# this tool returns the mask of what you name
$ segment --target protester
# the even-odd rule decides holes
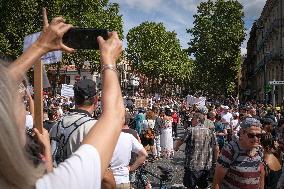
[[[177,138],[178,134],[177,136],[177,128],[179,121],[179,114],[178,116],[177,111],[174,107],[172,114],[172,118],[173,120],[172,125],[172,129],[173,137]]]
[[[214,177],[213,188],[216,189],[222,188],[223,189],[229,189],[233,188],[238,189],[246,188],[257,189],[264,189],[264,176],[265,174],[262,161],[263,161],[263,152],[260,147],[261,127],[260,121],[251,117],[246,119],[241,123],[240,138],[236,141],[233,140],[226,144],[222,150],[219,159],[218,159]]]
[[[227,135],[227,131],[226,126],[221,120],[221,116],[219,115],[216,116],[216,121],[214,125],[215,125],[215,129],[217,140],[219,147],[220,151],[222,149],[225,143]]]
[[[96,121],[92,116],[96,106],[95,95],[96,97],[96,86],[94,81],[88,79],[77,81],[77,83],[74,86],[74,94],[75,106],[76,108],[68,113],[51,129],[50,133],[52,150],[53,158],[55,165],[59,164],[69,157],[78,149],[82,142],[84,138],[93,126],[95,125]]]
[[[213,132],[208,128],[204,126],[204,122],[205,118],[201,113],[194,113],[192,120],[192,127],[188,129],[183,138],[183,139],[178,141],[175,147],[175,150],[178,151],[180,146],[184,143],[186,143],[185,154],[185,160],[184,175],[183,182],[184,186],[190,189],[194,189],[197,186],[202,189],[207,188],[208,184],[208,179],[212,165],[212,161],[216,160],[216,156],[218,149],[216,142],[216,138]]]
[[[95,127],[93,127],[83,141],[81,147],[76,151],[72,157],[68,159],[50,173],[44,175],[44,170],[42,166],[34,167],[26,155],[24,147],[25,143],[25,109],[21,97],[14,86],[18,86],[27,70],[41,58],[46,52],[57,50],[63,50],[69,52],[75,51],[62,43],[62,35],[73,26],[65,23],[62,17],[54,18],[49,25],[47,21],[47,17],[45,12],[44,17],[44,28],[38,40],[34,43],[16,60],[10,65],[8,70],[4,67],[0,65],[0,83],[1,87],[0,94],[0,105],[1,109],[0,120],[1,124],[0,131],[1,135],[0,142],[1,156],[0,154],[1,169],[0,188],[14,188],[29,189],[33,188],[42,189],[66,188],[70,189],[85,188],[83,189],[94,188],[99,189],[101,184],[101,178],[108,166],[122,127],[124,118],[124,112],[122,98],[118,80],[116,72],[114,71],[116,63],[115,63],[121,52],[122,44],[115,32],[110,33],[108,41],[98,36],[102,68],[103,91],[102,99],[104,108],[102,114]],[[36,136],[44,148],[43,154],[49,162],[51,158],[48,132],[44,129],[42,134],[35,128]]]
[[[173,157],[174,152],[173,147],[172,129],[172,121],[173,121],[171,116],[172,114],[170,109],[168,108],[166,108],[165,112],[165,116],[163,117],[163,121],[164,125],[161,128],[161,138],[160,136],[161,144],[161,156],[168,159]]]
[[[45,120],[43,124],[43,127],[49,132],[53,126],[55,126],[58,122],[57,123],[58,119],[58,114],[56,109],[53,108],[49,110],[48,113],[48,120]]]
[[[264,133],[261,138],[261,145],[263,146],[264,150],[264,160],[265,180],[265,189],[276,189],[277,187],[278,181],[281,175],[282,169],[281,163],[277,157],[273,154],[274,140],[271,134],[272,133]]]
[[[155,115],[155,124],[154,128],[155,136],[154,144],[155,150],[155,159],[160,159],[161,157],[161,143],[160,141],[161,137],[160,139],[161,133],[161,129],[164,124],[164,119],[163,121],[164,113],[161,109],[159,113],[156,109],[156,112],[155,113],[159,115]]]

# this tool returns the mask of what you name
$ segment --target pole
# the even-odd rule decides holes
[[[273,84],[272,93],[272,99],[273,107],[275,107],[275,84]],[[275,80],[276,79],[272,80],[275,81]]]
[[[43,133],[43,101],[42,96],[43,92],[42,81],[42,73],[43,69],[42,68],[42,64],[40,60],[39,62],[35,64],[34,69],[34,86],[35,108],[34,106],[35,112],[34,118],[35,122],[34,127],[38,129],[40,133]]]
[[[266,92],[267,84],[267,79],[266,75],[267,69],[266,59],[264,56],[264,104],[267,104],[267,90]]]

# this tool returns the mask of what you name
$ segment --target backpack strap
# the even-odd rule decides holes
[[[56,125],[56,133],[55,137],[51,137],[51,140],[53,140],[56,142],[56,146],[54,151],[52,155],[54,161],[58,164],[62,162],[66,159],[68,158],[67,155],[67,150],[66,145],[68,142],[71,135],[82,125],[90,121],[94,121],[95,119],[92,118],[85,114],[80,114],[83,115],[70,124],[66,126],[64,123],[64,118],[61,119]],[[71,113],[71,115],[69,114],[71,117],[72,115]]]

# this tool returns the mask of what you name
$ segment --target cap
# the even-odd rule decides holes
[[[75,84],[73,88],[74,90],[74,96],[77,97],[84,97],[82,98],[87,99],[95,96],[96,94],[96,85],[94,81],[89,79],[85,79],[81,80],[76,83]]]
[[[246,119],[242,121],[240,125],[242,129],[244,129],[249,128],[253,126],[260,127],[262,126],[259,120],[256,119],[251,117],[250,117],[246,118]]]

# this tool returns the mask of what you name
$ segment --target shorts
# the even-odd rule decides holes
[[[208,170],[204,170],[196,171],[190,170],[187,168],[185,168],[184,171],[183,185],[188,188],[195,188],[197,185],[200,188],[207,188],[208,186],[208,177],[210,172]]]

